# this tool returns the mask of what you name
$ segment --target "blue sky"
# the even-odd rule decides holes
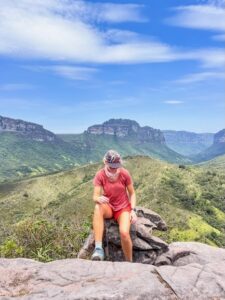
[[[102,123],[110,118],[127,118],[135,120],[142,126],[148,125],[155,128],[193,131],[198,132],[216,132],[225,127],[224,115],[225,101],[225,0],[193,1],[167,0],[109,1],[45,0],[0,0],[0,115],[35,122],[56,133],[81,133],[89,126]]]

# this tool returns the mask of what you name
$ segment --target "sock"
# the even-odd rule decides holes
[[[102,242],[95,242],[95,248],[102,248]]]

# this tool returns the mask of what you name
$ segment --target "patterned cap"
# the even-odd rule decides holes
[[[122,162],[120,154],[117,151],[113,150],[108,150],[104,156],[104,162],[107,163],[108,166],[112,168],[118,168],[122,166]]]

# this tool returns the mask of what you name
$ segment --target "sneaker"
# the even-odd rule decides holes
[[[95,248],[94,253],[92,255],[91,259],[97,261],[103,261],[104,259],[104,252],[103,248]]]

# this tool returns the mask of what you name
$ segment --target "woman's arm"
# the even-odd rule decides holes
[[[131,204],[131,208],[134,209],[136,205],[136,196],[135,191],[133,185],[134,184],[131,184],[127,186],[127,190],[128,190],[129,197]]]
[[[102,204],[103,203],[107,203],[109,202],[109,198],[106,197],[102,195],[102,187],[100,186],[95,186],[94,188],[93,197],[93,201],[96,203]]]
[[[100,186],[94,186],[93,199],[94,202],[98,202],[99,197],[102,195],[102,187]]]
[[[131,205],[131,209],[130,220],[132,224],[136,223],[137,219],[137,216],[135,210],[134,211],[136,204],[136,195],[134,189],[133,184],[131,184],[127,186],[128,194],[129,192],[129,197]]]

